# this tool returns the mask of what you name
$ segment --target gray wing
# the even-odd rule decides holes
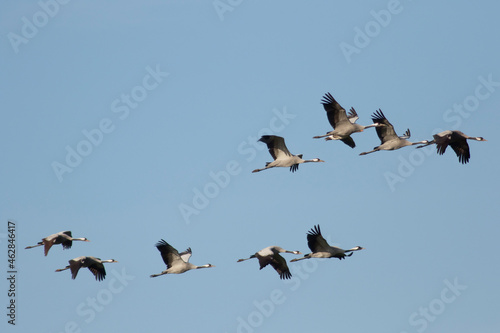
[[[326,93],[323,97],[322,101],[321,101],[327,114],[327,117],[332,127],[335,129],[338,124],[344,121],[349,121],[345,110],[334,98],[330,93]]]
[[[191,248],[186,249],[188,250],[182,252],[179,254],[181,259],[187,263],[192,255],[192,251]]]
[[[359,115],[358,117],[357,113],[353,107],[351,107],[351,108],[347,116],[348,116],[349,121],[353,124],[359,119]]]
[[[173,264],[177,261],[181,260],[181,258],[177,250],[165,241],[162,238],[160,241],[155,244],[155,245],[160,252],[163,260],[167,267],[168,268],[172,267]]]
[[[308,246],[312,252],[327,252],[327,251],[330,247],[326,240],[324,238],[321,234],[320,228],[318,224],[312,228],[307,234]]]
[[[403,134],[405,135],[399,136],[399,138],[404,139],[409,139],[411,136],[410,130],[408,128],[407,131]]]
[[[380,108],[379,110],[375,112],[372,116],[372,121],[375,123],[383,124],[385,126],[377,126],[376,129],[377,134],[382,144],[388,141],[399,138],[396,133],[393,126],[386,118]]]
[[[259,140],[267,145],[269,152],[273,158],[275,160],[280,158],[281,157],[286,157],[293,156],[286,147],[284,138],[279,136],[269,135],[263,135]]]
[[[72,279],[75,279],[77,275],[80,268],[81,268],[86,257],[82,256],[69,260],[68,263],[69,261],[70,270],[72,275]]]

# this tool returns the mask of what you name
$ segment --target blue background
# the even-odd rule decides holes
[[[0,80],[1,112],[0,235],[3,272],[7,272],[7,220],[16,221],[17,263],[16,327],[2,314],[1,330],[29,332],[138,332],[166,330],[176,332],[496,332],[500,330],[497,244],[499,231],[497,113],[500,102],[498,1],[372,1],[361,3],[330,1],[108,1],[41,1],[3,2],[0,6]],[[353,150],[342,143],[311,139],[331,130],[320,100],[329,91],[344,108],[356,107],[361,125],[371,124],[370,115],[380,107],[400,135],[410,127],[413,141],[428,140],[440,129],[458,129],[472,136],[483,136],[488,142],[470,142],[471,163],[462,166],[451,149],[439,157],[434,147],[418,150],[413,147],[359,156],[380,143],[373,128],[353,135],[357,146]],[[294,279],[282,282],[270,266],[259,272],[257,261],[235,262],[271,244],[308,253],[306,232],[318,223],[330,244],[346,248],[359,245],[367,248],[344,260],[306,260],[289,264]],[[284,136],[290,152],[327,161],[302,165],[294,175],[284,168],[251,173],[271,159],[264,144],[256,142],[262,133]],[[166,269],[154,244],[162,237],[180,251],[192,247],[194,264],[214,264],[214,268],[152,279],[148,276]],[[69,272],[54,273],[80,254],[120,261],[106,266],[107,279],[98,283],[86,269],[72,281]],[[46,258],[41,248],[23,250],[49,234],[70,229],[75,237],[87,237],[91,243],[74,242],[71,251],[55,245]],[[1,304],[6,314],[8,281],[0,282]]]

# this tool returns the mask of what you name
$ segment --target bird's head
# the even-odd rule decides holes
[[[366,249],[360,246],[357,246],[353,249],[357,250],[361,250]]]
[[[91,241],[86,238],[83,238],[83,241],[88,242],[89,242]]]
[[[114,259],[110,259],[110,261],[108,262],[112,263],[116,263],[119,262]]]
[[[291,253],[298,255],[299,254],[303,254],[299,251],[292,251]]]
[[[475,140],[480,141],[488,141],[482,137],[476,137]]]
[[[315,158],[311,160],[314,162],[325,162],[325,161],[318,158]]]

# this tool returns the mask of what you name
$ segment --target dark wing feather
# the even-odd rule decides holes
[[[275,253],[272,258],[270,262],[271,266],[277,271],[280,276],[280,279],[290,279],[292,275],[291,274],[286,262],[286,261],[282,256],[277,253]]]
[[[351,108],[347,116],[348,116],[348,118],[351,123],[355,123],[359,118],[359,117],[357,113],[353,107],[351,107]]]
[[[261,269],[262,269],[267,266],[267,265],[271,263],[272,259],[272,257],[268,255],[265,256],[257,255],[256,256],[259,262],[260,268]]]
[[[68,231],[61,233],[57,238],[56,244],[58,243],[62,244],[63,249],[70,249],[72,246],[72,236],[70,231]]]
[[[180,259],[180,256],[177,250],[165,241],[162,239],[155,244],[155,245],[160,252],[163,260],[164,262],[167,266],[167,268],[170,268],[173,262]]]
[[[333,97],[330,93],[326,93],[323,97],[322,101],[321,101],[327,114],[327,117],[332,127],[335,128],[339,122],[345,121],[349,121],[347,116],[346,111]]]
[[[470,156],[470,152],[468,143],[464,140],[459,140],[461,141],[455,141],[451,143],[450,144],[451,147],[455,152],[458,158],[460,163],[465,164],[469,162]]]
[[[100,261],[98,261],[91,259],[87,258],[86,260],[90,261],[88,268],[92,273],[95,277],[97,281],[101,281],[105,279],[106,273],[103,263],[102,262],[101,263],[99,258],[95,258]]]
[[[398,138],[393,126],[386,118],[381,109],[378,109],[372,116],[372,122],[377,123],[385,125],[386,126],[377,126],[376,129],[377,134],[382,144],[388,141],[393,139]]]
[[[402,139],[409,139],[411,137],[411,133],[409,129],[407,129],[408,130],[404,133],[405,134],[399,137]]]
[[[330,247],[326,240],[325,240],[321,234],[320,228],[318,224],[307,233],[308,246],[312,252],[323,252],[328,249]]]
[[[283,137],[272,135],[263,135],[259,140],[267,145],[269,152],[273,158],[275,160],[281,156],[283,155],[286,156],[292,156],[292,155],[287,148]]]
[[[345,143],[347,145],[352,148],[355,148],[355,143],[351,136],[349,136],[343,139],[340,140]]]
[[[451,140],[452,131],[445,131],[440,133],[433,135],[436,145],[437,153],[442,156],[445,152],[447,147]]]

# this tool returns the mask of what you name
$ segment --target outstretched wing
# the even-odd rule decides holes
[[[399,136],[399,138],[404,139],[409,139],[411,137],[411,133],[409,129],[407,129],[407,131],[403,134],[405,135]]]
[[[323,97],[321,103],[323,104],[324,108],[327,113],[327,117],[331,125],[334,129],[339,123],[345,121],[349,121],[347,116],[346,111],[333,97],[330,93],[326,93]]]
[[[355,143],[351,136],[349,136],[343,139],[340,140],[347,145],[352,148],[355,148]]]
[[[441,155],[445,153],[447,147],[451,140],[452,131],[448,130],[433,135],[436,146],[437,152],[440,156]]]
[[[69,261],[70,270],[72,275],[72,279],[75,279],[77,275],[79,270],[82,266],[83,264],[83,260],[86,258],[82,256],[83,257],[79,257],[69,260],[68,263]]]
[[[59,232],[59,237],[58,237],[63,247],[63,249],[70,249],[72,246],[72,232],[70,231],[64,231],[60,233]]]
[[[393,126],[387,119],[381,110],[382,109],[378,109],[372,116],[372,120],[374,123],[378,123],[383,125],[385,126],[377,126],[376,129],[377,134],[382,144],[388,141],[398,138]]]
[[[292,275],[291,274],[286,262],[286,261],[282,256],[277,253],[275,253],[272,257],[271,261],[270,262],[271,266],[277,271],[280,277],[280,279],[290,279]]]
[[[155,245],[160,252],[163,260],[164,262],[167,266],[167,268],[170,268],[175,261],[180,260],[181,260],[181,258],[177,250],[165,241],[162,239],[155,244]]]
[[[469,162],[470,157],[470,153],[469,146],[467,142],[459,143],[455,142],[450,144],[451,147],[455,152],[458,158],[460,163],[465,164]]]
[[[285,142],[283,137],[272,135],[263,135],[259,140],[267,145],[269,152],[270,153],[274,160],[278,159],[281,157],[289,156],[293,156],[286,147]]]
[[[307,234],[308,246],[312,252],[323,252],[327,251],[330,247],[326,240],[325,240],[321,234],[320,227],[319,225],[315,225]]]
[[[359,115],[358,117],[357,113],[353,107],[351,107],[351,108],[347,116],[348,116],[349,121],[353,124],[359,119]]]
[[[453,131],[450,137],[451,142],[449,144],[451,147],[455,152],[458,158],[460,163],[465,164],[469,162],[470,157],[470,153],[469,146],[466,139],[464,134],[462,132],[458,131]]]
[[[47,256],[50,249],[56,242],[61,237],[62,232],[54,234],[53,234],[44,238],[42,241],[44,245],[44,252],[45,256]]]
[[[184,251],[179,254],[181,259],[187,263],[189,260],[192,254],[192,252],[191,248],[189,248],[185,251]]]
[[[88,268],[92,273],[95,277],[97,281],[101,281],[105,279],[106,273],[104,266],[104,264],[102,263],[100,258],[86,257],[84,260],[84,266],[87,266]]]

